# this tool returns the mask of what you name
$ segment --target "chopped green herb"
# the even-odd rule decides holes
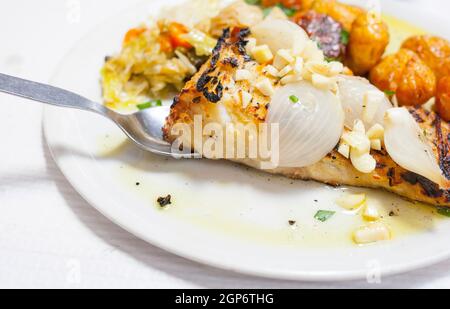
[[[320,42],[316,41],[314,42],[316,43],[318,48],[321,50],[322,50],[322,46]]]
[[[438,214],[448,217],[450,217],[450,208],[444,207],[439,207],[437,213],[438,211]]]
[[[337,60],[334,58],[329,57],[325,57],[325,61],[329,63],[335,61]]]
[[[290,17],[294,16],[297,11],[297,10],[290,8],[285,7],[283,4],[280,3],[275,6],[279,7],[288,17]]]
[[[289,98],[292,103],[297,103],[299,102],[299,98],[296,96],[295,95],[291,95]]]
[[[267,8],[265,8],[263,9],[263,13],[264,17],[268,17],[266,16],[270,15],[271,12],[273,8],[271,7]]]
[[[345,45],[348,45],[350,38],[350,33],[348,31],[344,30],[342,30],[341,33],[341,43]]]
[[[336,214],[334,213],[336,212],[332,211],[319,210],[316,214],[314,218],[322,222],[324,222],[328,220],[333,216]]]
[[[160,100],[154,100],[156,101],[151,101],[144,103],[136,105],[139,110],[143,110],[154,107],[161,106],[162,106],[162,101]]]
[[[383,92],[388,96],[392,96],[396,94],[396,92],[395,91],[387,90]]]
[[[250,5],[259,5],[261,2],[261,0],[245,0],[246,3]]]

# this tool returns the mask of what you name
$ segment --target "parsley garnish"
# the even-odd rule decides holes
[[[161,106],[162,106],[162,101],[160,100],[154,100],[156,101],[151,101],[136,105],[139,110],[143,110],[154,107]]]
[[[348,31],[344,30],[343,30],[341,32],[341,43],[345,45],[347,45],[349,42],[350,37],[350,33]]]
[[[283,5],[283,4],[280,3],[275,6],[279,7],[288,17],[290,17],[294,16],[297,11],[298,10],[296,10],[292,8],[288,8]]]
[[[315,219],[319,221],[324,222],[328,220],[333,216],[334,216],[336,212],[333,211],[319,210],[314,217]]]
[[[292,103],[297,103],[299,102],[299,98],[296,96],[295,95],[291,95],[289,98]]]
[[[396,92],[395,91],[387,90],[383,92],[388,96],[392,96],[396,94]]]
[[[443,207],[439,207],[437,213],[438,211],[438,214],[448,217],[450,217],[450,208]]]
[[[250,5],[259,5],[261,2],[261,0],[245,0],[246,3]]]
[[[271,12],[273,8],[271,7],[267,8],[265,8],[263,9],[263,13],[264,17],[268,17],[266,16],[270,15]]]

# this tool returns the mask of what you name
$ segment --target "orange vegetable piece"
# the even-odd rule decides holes
[[[450,121],[450,76],[446,76],[440,80],[437,87],[436,104],[436,108],[440,116],[446,121]]]
[[[146,31],[146,29],[144,28],[132,28],[134,29],[130,29],[126,34],[123,41],[123,44],[127,44],[131,41],[135,39],[140,36],[140,35]]]
[[[192,48],[192,45],[182,38],[182,35],[189,33],[189,29],[183,25],[175,22],[173,22],[168,25],[168,30],[172,47],[175,49],[179,47],[189,48],[188,49]]]

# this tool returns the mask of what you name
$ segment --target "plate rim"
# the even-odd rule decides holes
[[[285,270],[281,270],[259,267],[258,269],[246,268],[239,268],[235,265],[226,261],[217,261],[195,255],[164,243],[156,237],[150,237],[139,230],[123,222],[121,218],[114,215],[107,211],[107,207],[102,207],[87,194],[85,194],[84,189],[80,187],[70,174],[70,167],[60,160],[61,156],[57,149],[53,149],[51,143],[51,134],[48,127],[49,121],[48,119],[50,112],[54,107],[45,106],[42,116],[42,128],[46,146],[50,153],[53,161],[74,190],[92,207],[113,223],[130,233],[150,244],[160,248],[170,253],[189,260],[205,265],[235,273],[271,279],[311,282],[325,282],[348,281],[367,279],[367,271],[360,270],[354,271],[314,271],[313,273],[309,271],[302,271],[290,272]],[[439,254],[394,267],[384,267],[379,271],[383,277],[388,277],[424,268],[444,261],[450,258],[450,249]],[[89,37],[90,33],[94,32],[105,23],[122,15],[118,14],[101,22],[85,35],[75,42],[68,52],[61,58],[51,76],[50,81],[54,81],[56,76],[59,74],[64,62],[75,50],[78,45]],[[146,0],[136,5],[129,6],[125,11],[129,11],[135,8],[140,7],[144,4],[148,4]],[[83,180],[89,180],[86,176],[82,174]],[[400,4],[395,2],[394,7]]]

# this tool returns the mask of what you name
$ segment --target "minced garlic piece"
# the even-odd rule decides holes
[[[356,120],[354,124],[353,131],[356,132],[363,134],[366,134],[366,130],[364,124],[361,120]]]
[[[277,56],[281,57],[284,60],[288,63],[291,63],[295,61],[295,59],[292,55],[290,50],[282,49],[281,49],[277,52]]]
[[[336,204],[345,209],[349,210],[353,210],[361,206],[365,203],[366,199],[366,194],[347,194],[343,196],[336,200]]]
[[[350,158],[350,146],[347,144],[343,142],[339,145],[338,151],[341,155],[348,159]]]
[[[366,204],[363,214],[363,218],[368,221],[376,221],[380,219],[381,218],[377,205],[372,201],[368,201]]]
[[[356,120],[352,131],[344,133],[341,139],[341,144],[343,143],[347,144],[350,148],[350,159],[354,167],[359,171],[363,173],[369,173],[373,172],[376,168],[377,163],[374,157],[370,153],[372,148],[381,150],[381,140],[379,140],[379,145],[376,141],[376,138],[372,143],[372,140],[366,135],[366,131],[363,122],[360,120]]]
[[[274,58],[274,57],[268,45],[262,45],[256,47],[252,50],[252,54],[254,58],[257,62],[261,64],[265,64],[271,62]]]
[[[242,69],[236,71],[235,78],[236,81],[242,81],[246,80],[249,81],[253,78],[253,74],[248,70]]]
[[[380,151],[382,150],[382,143],[380,139],[375,139],[371,140],[371,148],[375,150]]]
[[[327,90],[332,90],[336,89],[337,85],[336,81],[334,79],[315,73],[313,73],[312,78],[312,82],[315,87],[320,89]]]
[[[281,78],[285,76],[290,73],[293,69],[290,65],[287,65],[287,66],[280,71],[279,70],[278,77],[280,77]]]
[[[293,69],[296,75],[297,74],[302,74],[304,66],[304,63],[303,58],[299,57],[296,57],[295,61],[293,65]]]
[[[263,79],[257,83],[255,87],[264,95],[270,97],[274,95],[275,91],[273,86],[269,79],[265,78]]]
[[[246,91],[242,91],[241,94],[242,105],[244,109],[247,108],[250,103],[252,99],[252,95],[248,92]]]
[[[353,166],[359,171],[367,174],[373,172],[376,168],[376,160],[368,153],[363,154],[359,154],[352,149],[351,151],[350,158]]]
[[[383,93],[379,91],[368,91],[364,96],[363,110],[362,115],[362,119],[367,123],[368,123],[372,122],[375,117],[375,116],[385,97],[384,93]]]
[[[250,55],[252,55],[253,50],[256,48],[257,44],[257,40],[254,38],[251,38],[247,39],[248,42],[246,46],[246,53]]]
[[[381,223],[371,223],[371,224],[358,228],[353,234],[353,239],[356,244],[367,244],[376,242],[380,241],[391,240],[391,233],[387,226]]]
[[[271,65],[268,65],[264,67],[263,72],[268,74],[272,76],[273,77],[278,77],[279,71],[275,67]]]
[[[282,78],[280,81],[282,85],[286,85],[291,83],[295,83],[301,81],[303,77],[295,74],[289,74]]]
[[[355,131],[350,131],[352,132],[347,132],[343,134],[342,139],[344,142],[348,144],[352,148],[352,152],[355,154],[362,154],[369,153],[370,151],[370,141],[365,134]]]
[[[383,140],[384,138],[384,127],[379,124],[376,124],[368,130],[367,135],[367,136],[370,140],[377,139]]]

